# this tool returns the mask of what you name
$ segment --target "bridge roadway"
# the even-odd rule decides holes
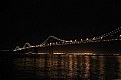
[[[41,48],[55,47],[60,46],[62,49],[62,46],[66,46],[70,45],[68,46],[74,45],[78,45],[79,46],[85,44],[83,45],[87,45],[87,48],[89,44],[99,44],[99,45],[103,44],[107,45],[105,44],[110,43],[116,42],[117,43],[121,41],[121,37],[120,33],[121,31],[121,27],[118,28],[113,30],[109,32],[99,36],[95,36],[95,37],[88,39],[87,37],[86,40],[82,40],[82,39],[79,41],[75,40],[75,41],[70,40],[70,41],[65,40],[58,38],[54,36],[50,36],[46,39],[45,40],[44,42],[39,45],[37,45],[33,46],[28,43],[26,43],[21,49],[18,45],[15,49],[16,50],[12,50],[16,52],[17,51],[24,51],[32,49],[34,49],[33,52],[38,52],[38,49]],[[114,48],[120,46],[121,43],[117,44],[114,43],[114,44],[115,45],[106,46],[110,48],[113,47],[114,49],[116,49]],[[114,47],[112,46],[116,46]]]
[[[51,51],[56,52],[75,52],[90,51],[108,51],[106,52],[111,51],[120,51],[121,45],[118,44],[121,44],[121,40],[120,42],[121,39],[111,39],[109,40],[99,40],[93,41],[95,40],[91,41],[93,40],[78,41],[66,42],[67,43],[62,42],[64,43],[56,43],[58,44],[54,43],[50,43],[45,45],[46,44],[40,45],[32,46],[21,48],[20,47],[17,51],[16,49],[16,52],[28,52],[39,53],[44,52],[48,53],[48,52],[50,53]]]

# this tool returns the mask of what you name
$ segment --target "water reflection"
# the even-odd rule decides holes
[[[40,55],[27,56],[29,55],[21,56],[17,56],[17,55],[11,58],[0,59],[1,62],[0,63],[4,65],[0,67],[1,69],[5,69],[3,71],[11,70],[12,72],[13,73],[9,72],[5,73],[5,74],[14,76],[13,79],[18,80],[44,80],[62,79],[69,80],[67,79],[82,80],[108,80],[117,79],[121,79],[121,56],[86,56],[71,54],[38,54]],[[3,67],[8,66],[10,68],[8,69]],[[10,64],[3,63],[6,62]]]

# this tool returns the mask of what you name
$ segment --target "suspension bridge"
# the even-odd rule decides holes
[[[76,39],[74,40],[67,40],[61,39],[57,37],[53,36],[49,36],[46,40],[45,38],[45,42],[44,40],[41,44],[37,45],[34,46],[29,44],[30,43],[24,43],[26,44],[22,47],[17,46],[13,51],[20,51],[32,48],[38,48],[51,46],[55,46],[60,45],[61,46],[62,45],[66,45],[79,44],[94,43],[104,42],[115,41],[121,41],[121,36],[120,31],[121,33],[121,27],[120,27],[116,29],[102,35],[93,37],[91,38],[87,38],[84,40],[85,39],[81,39],[77,41]]]

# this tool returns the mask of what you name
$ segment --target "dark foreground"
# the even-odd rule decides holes
[[[121,79],[121,56],[85,56],[73,54],[39,54],[37,55],[30,55],[32,56],[26,55],[14,55],[10,56],[6,55],[0,55],[0,80],[55,80],[59,79],[66,80],[110,80]]]

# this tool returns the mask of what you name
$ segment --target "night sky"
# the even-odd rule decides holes
[[[120,0],[92,0],[68,0],[70,1],[64,0],[58,0],[54,1],[48,0],[50,1],[44,0],[0,0],[0,37],[1,35],[0,44],[0,48],[3,49],[11,49],[18,45],[21,47],[25,44],[24,43],[28,42],[33,45],[39,44],[46,39],[49,35],[53,35],[63,39],[69,40],[72,39],[78,39],[87,37],[91,37],[100,35],[110,31],[117,28],[121,26],[121,7]]]

